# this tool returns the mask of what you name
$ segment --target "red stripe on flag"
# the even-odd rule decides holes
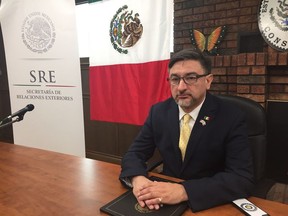
[[[167,81],[168,73],[168,60],[145,63],[133,64],[126,64],[103,66],[90,66],[90,108],[91,120],[105,121],[110,122],[124,123],[136,125],[143,125],[151,105],[155,103],[166,99],[171,96],[169,84]]]

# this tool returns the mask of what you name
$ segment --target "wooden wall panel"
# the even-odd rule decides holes
[[[8,82],[6,64],[5,54],[4,49],[2,33],[1,26],[0,27],[0,121],[7,116],[11,114],[11,110],[9,92]],[[6,142],[13,143],[13,133],[12,126],[10,125],[0,129],[0,140]]]

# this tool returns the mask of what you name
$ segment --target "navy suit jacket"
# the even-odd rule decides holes
[[[179,178],[184,180],[182,183],[188,195],[189,200],[188,203],[192,211],[198,211],[222,204],[227,203],[239,198],[248,197],[253,185],[253,167],[250,149],[248,142],[247,131],[244,113],[237,108],[223,101],[217,97],[207,93],[206,98],[204,102],[197,118],[189,140],[184,161],[182,163],[181,154],[178,146],[180,133],[179,124],[179,108],[172,97],[151,107],[149,115],[139,134],[123,158],[120,179],[133,176],[142,175],[147,176],[146,166],[146,162],[153,154],[156,147],[158,149],[163,159],[163,174]]]

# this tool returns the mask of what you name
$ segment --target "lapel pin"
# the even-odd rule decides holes
[[[205,120],[201,119],[203,120],[200,120],[200,122],[202,125],[203,126],[207,125],[206,124]]]
[[[204,116],[204,118],[200,120],[200,123],[203,125],[201,126],[205,126],[210,119],[210,117],[208,116]],[[207,121],[207,122],[206,123],[206,121]]]

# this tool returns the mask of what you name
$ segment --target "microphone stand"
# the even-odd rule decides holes
[[[6,123],[4,123],[7,118],[7,117],[0,122],[0,129],[9,125],[11,125],[16,122],[18,122],[22,120],[23,120],[24,115],[21,115],[17,116],[17,118]]]

